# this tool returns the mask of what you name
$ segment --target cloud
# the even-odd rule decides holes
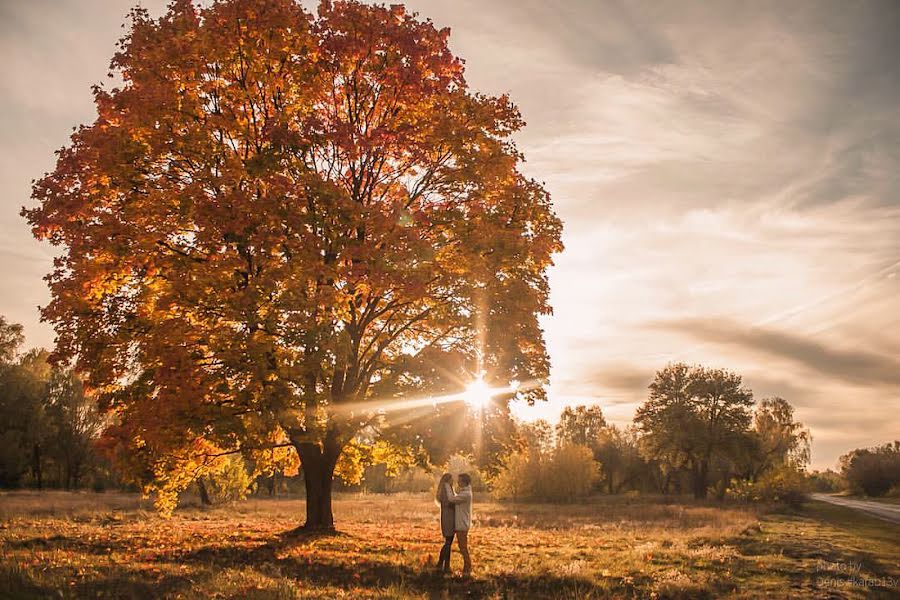
[[[555,390],[562,394],[579,395],[592,395],[601,396],[611,400],[622,399],[629,401],[645,398],[647,393],[647,388],[653,378],[653,370],[644,366],[632,365],[625,363],[611,364],[606,362],[602,362],[593,368],[587,368],[581,377],[565,379],[554,379],[552,383]]]
[[[833,347],[829,344],[788,332],[761,327],[749,327],[736,322],[720,319],[685,319],[672,322],[652,323],[650,327],[678,332],[701,341],[724,345],[737,346],[765,357],[776,357],[789,360],[827,379],[838,379],[851,384],[896,386],[900,387],[900,362],[893,357],[861,349]]]

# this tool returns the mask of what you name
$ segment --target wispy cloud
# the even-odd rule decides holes
[[[695,318],[677,321],[655,323],[650,327],[678,332],[701,341],[741,348],[764,359],[778,358],[787,360],[811,372],[811,376],[832,380],[837,379],[856,385],[895,386],[900,388],[900,362],[894,356],[871,351],[866,348],[852,348],[838,347],[809,337],[762,327],[748,327],[740,323],[723,319],[704,319]]]

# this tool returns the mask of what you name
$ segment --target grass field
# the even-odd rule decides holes
[[[232,507],[209,510],[187,507],[168,520],[154,515],[147,504],[130,495],[14,492],[0,495],[0,598],[596,598],[811,597],[834,598],[893,597],[900,593],[900,528],[839,507],[816,503],[799,512],[768,511],[746,506],[667,502],[654,498],[600,498],[588,504],[560,506],[477,503],[477,525],[470,536],[476,572],[472,578],[436,576],[431,568],[440,545],[435,508],[425,495],[343,496],[335,501],[339,534],[311,537],[289,533],[303,516],[303,500],[250,500]],[[461,568],[459,555],[454,551],[454,569]]]

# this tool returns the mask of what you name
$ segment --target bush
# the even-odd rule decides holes
[[[518,452],[509,456],[499,474],[493,481],[494,494],[500,499],[517,500],[544,500],[558,502],[567,502],[590,495],[594,485],[599,477],[599,465],[594,459],[592,450],[584,446],[572,444],[563,444],[548,452]]]
[[[204,476],[198,480],[198,485],[205,486],[209,501],[213,504],[222,504],[245,499],[250,491],[250,487],[253,481],[246,469],[243,457],[238,454],[234,454],[223,458],[222,464],[214,473]]]
[[[515,452],[508,457],[498,475],[494,478],[492,487],[494,494],[498,499],[515,501],[532,499],[537,496],[537,484],[540,478],[541,465],[539,453]]]
[[[831,470],[827,470],[822,472],[815,471],[808,475],[808,480],[811,491],[819,493],[832,493],[840,491],[846,488],[846,481],[837,473]]]
[[[795,508],[799,507],[808,500],[809,485],[805,473],[795,468],[785,465],[768,471],[755,481],[741,480],[734,482],[729,490],[731,496],[741,500],[750,501],[779,502]]]
[[[542,497],[556,501],[570,501],[590,495],[595,484],[599,479],[599,465],[594,459],[592,450],[588,447],[571,444],[567,444],[559,447],[553,452],[547,468],[542,474],[541,483],[544,488]]]

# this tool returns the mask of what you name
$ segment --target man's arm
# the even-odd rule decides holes
[[[473,496],[470,488],[462,490],[459,494],[453,494],[452,498],[449,499],[451,503],[455,504],[459,504],[472,501]]]
[[[465,496],[457,494],[453,491],[451,486],[449,484],[445,484],[447,493],[447,499],[450,503],[455,504],[459,504],[465,501]]]

